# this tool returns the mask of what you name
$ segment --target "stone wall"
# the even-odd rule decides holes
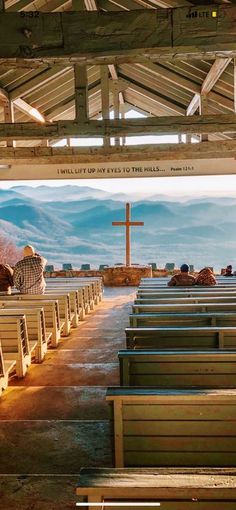
[[[150,266],[133,266],[129,267],[123,266],[115,266],[109,267],[104,269],[103,273],[104,285],[107,286],[138,286],[140,282],[141,278],[145,278],[152,277],[152,270]]]

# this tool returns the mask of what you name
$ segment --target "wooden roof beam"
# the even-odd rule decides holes
[[[164,144],[156,145],[156,144],[132,146],[91,147],[71,147],[67,148],[55,147],[34,147],[12,148],[1,148],[0,155],[0,164],[35,164],[88,163],[109,162],[140,161],[152,161],[160,159],[172,160],[191,159],[214,158],[231,158],[236,156],[236,140],[222,140],[222,144],[216,141],[192,144]]]
[[[236,56],[236,43],[234,35],[236,30],[236,5],[230,4],[190,8],[182,7],[174,9],[156,9],[154,17],[152,9],[134,11],[106,12],[93,11],[49,13],[39,13],[38,18],[20,17],[18,13],[0,13],[0,64],[2,58],[5,64],[20,65],[38,66],[45,62],[49,64],[61,63],[68,66],[69,62],[82,64],[115,64],[125,62],[141,62],[147,59],[154,61],[177,59],[183,60],[219,57],[230,58]]]
[[[28,140],[33,139],[72,137],[115,137],[153,135],[163,135],[184,133],[188,134],[195,133],[201,134],[216,133],[225,133],[236,132],[236,118],[235,114],[228,115],[222,114],[220,115],[194,116],[189,117],[185,116],[151,117],[136,119],[96,120],[90,120],[82,123],[75,120],[69,121],[48,122],[43,125],[36,123],[30,123],[0,124],[0,139]]]

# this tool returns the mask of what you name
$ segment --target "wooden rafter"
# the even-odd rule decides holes
[[[211,58],[225,55],[228,59],[236,55],[236,43],[234,38],[236,22],[236,5],[224,5],[210,6],[203,11],[203,7],[194,7],[194,12],[198,14],[191,19],[191,8],[182,7],[171,10],[156,9],[155,17],[150,9],[143,10],[111,13],[87,12],[40,13],[38,18],[25,18],[13,13],[0,13],[0,59],[4,59],[6,64],[17,65],[29,62],[30,66],[39,65],[43,62],[64,63],[68,66],[68,61],[81,64],[96,63],[103,63],[114,64],[127,61],[134,62],[140,62],[147,58],[151,60],[187,59],[207,57]],[[208,17],[202,14],[207,11]]]
[[[205,133],[236,133],[236,119],[235,114],[228,115],[222,114],[220,115],[196,116],[191,117],[183,116],[172,117],[174,116],[156,118],[152,117],[137,119],[98,120],[92,120],[82,123],[75,121],[61,121],[53,123],[46,123],[42,125],[31,123],[0,124],[0,139],[6,140],[9,139],[24,140],[49,138],[74,137],[114,137],[152,135],[163,135],[183,133],[196,133],[200,134]]]
[[[211,67],[209,71],[202,84],[201,88],[200,93],[196,93],[187,109],[187,115],[193,115],[200,106],[200,97],[209,94],[212,89],[231,61],[231,58],[217,58]]]

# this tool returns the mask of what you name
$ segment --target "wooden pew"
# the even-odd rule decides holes
[[[199,349],[190,351],[183,350],[173,351],[161,350],[122,350],[118,352],[119,363],[120,367],[120,382],[121,386],[151,387],[166,388],[189,388],[193,387],[210,388],[236,388],[236,350],[229,351],[215,350],[200,351]]]
[[[13,308],[11,307],[21,309],[23,306],[24,310],[26,308],[38,307],[43,308],[44,312],[46,328],[46,334],[48,338],[51,333],[49,340],[51,343],[51,347],[57,347],[61,335],[60,334],[61,325],[59,309],[58,300],[45,299],[35,300],[29,301],[31,300],[16,299],[17,295],[12,296],[0,296],[0,307],[3,307],[4,309]],[[4,300],[1,299],[4,297]]]
[[[41,294],[37,295],[21,294],[17,293],[12,295],[13,299],[28,301],[44,301],[51,300],[58,301],[60,317],[60,328],[62,335],[67,336],[69,335],[70,331],[72,317],[71,314],[71,307],[70,296],[68,292],[61,293],[60,290],[56,293],[52,291],[42,295]],[[8,299],[8,296],[1,296],[1,299]]]
[[[103,281],[102,277],[73,277],[72,279],[66,278],[61,278],[61,280],[63,280],[67,282],[68,283],[72,282],[85,283],[92,283],[94,286],[95,291],[95,295],[98,297],[98,301],[101,301],[102,299],[104,287],[103,289]]]
[[[16,359],[8,360],[4,359],[2,351],[1,342],[0,340],[0,397],[2,393],[2,391],[6,389],[8,385],[9,374],[15,369],[16,363]]]
[[[236,492],[236,470],[232,468],[211,469],[203,468],[192,468],[118,468],[81,468],[76,494],[88,503],[101,502],[101,506],[96,507],[100,510],[104,509],[103,502],[139,502],[146,502],[150,501],[160,503],[160,510],[235,510]],[[134,509],[147,510],[147,505],[143,505],[138,507],[134,505]],[[130,509],[132,507],[124,506],[124,510]],[[91,505],[87,507],[91,510],[95,507]]]
[[[91,300],[89,294],[89,286],[86,286],[82,284],[78,285],[76,284],[74,288],[78,293],[79,305],[81,309],[82,317],[90,312],[91,308]],[[68,286],[64,284],[61,282],[57,283],[53,280],[51,281],[47,281],[46,293],[47,292],[51,292],[55,289],[55,292],[59,292],[63,291],[66,292],[70,292],[70,290],[73,290],[72,285]]]
[[[138,298],[134,300],[134,305],[158,305],[181,304],[210,303],[236,303],[236,293],[235,297],[231,296],[221,296],[207,297],[203,296],[199,297],[200,296],[194,297],[188,297],[166,298],[156,298],[150,299],[142,298]]]
[[[179,326],[177,325],[169,327],[136,327],[126,328],[126,345],[127,349],[181,349],[188,350],[223,349],[236,349],[236,327],[235,316],[234,323],[235,323],[234,327],[219,326],[215,327],[210,326],[201,326],[197,325],[193,326]],[[211,319],[212,317],[207,318]]]
[[[206,302],[200,303],[184,304],[180,303],[172,304],[152,304],[148,305],[144,304],[138,305],[133,305],[132,308],[134,314],[142,314],[165,313],[193,313],[216,312],[236,312],[236,300],[232,303],[211,303],[213,302],[207,303]]]
[[[162,299],[185,298],[218,297],[236,297],[236,290],[224,290],[223,291],[217,290],[213,291],[205,290],[204,291],[200,290],[184,291],[177,290],[162,292],[164,291],[144,291],[138,290],[137,295],[137,299]]]
[[[57,293],[58,291],[61,293],[69,294],[70,296],[71,310],[71,323],[74,328],[78,327],[80,319],[83,315],[82,310],[79,305],[79,294],[77,289],[73,290],[68,288],[60,287],[58,290],[57,286],[50,286],[50,288],[45,290],[45,295],[50,295],[53,291],[53,293]]]
[[[31,363],[31,354],[35,349],[37,345],[37,342],[29,342],[28,337],[26,319],[25,314],[14,316],[10,315],[4,316],[0,316],[0,338],[4,360],[16,360],[16,374],[19,378],[24,377],[28,368]]]
[[[36,343],[34,354],[35,354],[35,362],[40,364],[43,360],[47,351],[47,345],[51,337],[51,333],[46,334],[45,320],[43,308],[22,308],[23,309],[12,308],[4,309],[0,309],[0,317],[9,316],[20,316],[24,315],[26,317],[28,337],[30,344]]]
[[[236,390],[232,389],[208,390],[193,390],[157,389],[125,388],[114,387],[108,388],[106,399],[111,404],[113,420],[115,448],[115,467],[155,467],[161,466],[196,467],[236,467]]]

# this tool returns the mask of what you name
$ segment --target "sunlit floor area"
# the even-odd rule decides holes
[[[0,399],[0,488],[1,510],[64,510],[75,508],[75,490],[80,466],[113,466],[113,458],[109,412],[105,399],[106,387],[110,385],[119,385],[119,373],[117,351],[124,347],[124,329],[128,324],[128,316],[134,296],[134,288],[122,288],[106,289],[103,301],[68,338],[62,339],[57,350],[49,350],[42,365],[32,365],[24,379],[13,381]]]

